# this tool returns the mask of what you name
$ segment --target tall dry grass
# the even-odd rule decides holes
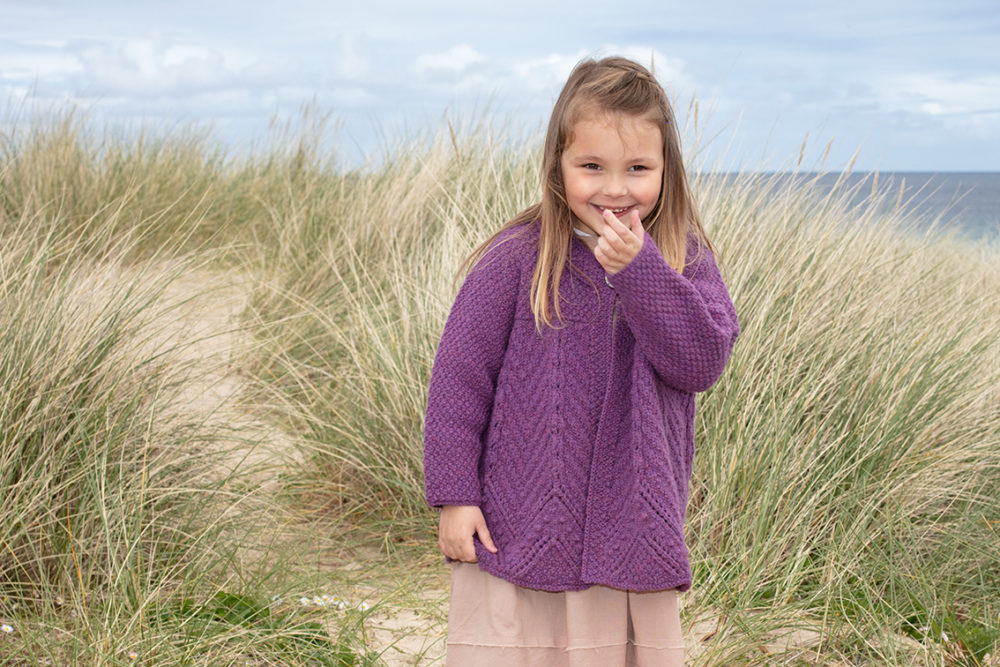
[[[247,227],[233,230],[225,217],[211,217],[243,187],[251,199],[256,178],[279,162],[222,166],[186,136],[160,143],[102,144],[75,128],[72,115],[51,126],[36,126],[26,135],[5,135],[0,177],[0,634],[1,664],[285,664],[348,665],[374,664],[374,656],[365,657],[359,613],[332,622],[314,606],[304,607],[297,600],[318,577],[288,568],[302,559],[283,542],[283,509],[261,489],[259,477],[279,474],[265,464],[233,466],[253,453],[257,434],[244,432],[208,411],[191,409],[193,388],[204,390],[218,363],[191,350],[211,344],[177,330],[194,295],[169,294],[182,281],[195,291],[210,288],[189,281],[209,269],[225,274],[245,248],[232,243]],[[222,350],[218,358],[238,354],[240,350]]]
[[[777,660],[760,647],[784,646],[783,654],[875,663],[979,664],[1000,638],[996,598],[1000,557],[994,545],[1000,513],[1000,363],[997,248],[974,248],[953,237],[925,235],[877,192],[865,206],[854,206],[845,183],[827,192],[811,177],[728,176],[695,170],[694,183],[710,234],[719,251],[744,329],[725,377],[699,400],[697,448],[688,537],[695,561],[696,590],[689,618],[715,618],[703,664],[738,664]],[[386,534],[429,533],[434,521],[422,504],[421,429],[428,369],[454,292],[453,275],[463,257],[505,220],[537,197],[534,142],[511,146],[482,129],[457,134],[444,128],[437,136],[401,149],[382,169],[350,176],[350,186],[326,193],[325,217],[312,210],[285,218],[271,283],[256,301],[266,350],[258,377],[292,427],[305,435],[314,453],[292,491],[333,518],[355,516],[383,523]],[[793,647],[779,636],[796,627],[803,632]]]
[[[120,664],[134,647],[158,664],[211,664],[240,659],[265,664],[336,664],[340,656],[364,662],[363,627],[348,619],[334,632],[308,614],[268,603],[272,591],[291,597],[323,574],[290,567],[296,546],[269,544],[259,517],[293,508],[339,540],[349,532],[384,542],[421,538],[432,551],[434,518],[422,498],[421,433],[427,378],[463,257],[503,221],[537,198],[537,139],[517,139],[485,121],[388,146],[385,162],[354,170],[341,168],[327,150],[326,118],[312,110],[300,126],[279,128],[272,146],[253,155],[229,155],[195,132],[161,140],[95,134],[75,115],[18,126],[0,140],[0,360],[3,434],[0,450],[0,621],[15,620],[14,642],[0,636],[0,656]],[[859,208],[844,184],[828,193],[810,177],[721,176],[691,164],[694,186],[744,328],[726,375],[698,400],[697,449],[688,531],[696,579],[684,616],[701,644],[700,664],[984,664],[997,645],[1000,500],[999,250],[923,233],[879,195]],[[149,338],[147,325],[164,317],[160,293],[193,262],[222,272],[237,269],[251,275],[257,288],[244,318],[256,344],[243,369],[254,388],[244,408],[281,425],[300,452],[299,463],[273,472],[280,485],[280,507],[240,467],[219,479],[205,473],[232,435],[177,411],[174,399],[203,368],[177,373],[172,349]]]
[[[423,520],[421,438],[426,383],[437,339],[454,287],[454,270],[472,245],[502,215],[511,215],[531,200],[535,189],[530,147],[505,145],[506,137],[493,138],[489,127],[478,125],[466,131],[480,140],[460,143],[451,127],[417,146],[403,145],[386,165],[368,172],[346,174],[340,188],[327,190],[282,220],[282,244],[265,250],[271,281],[260,291],[255,305],[263,344],[258,379],[275,410],[306,438],[316,455],[308,464],[315,473],[304,477],[294,491],[309,497],[309,503],[332,508],[336,516],[363,515],[371,521],[399,521],[393,531]]]
[[[877,195],[864,207],[851,209],[844,187],[822,196],[808,179],[779,182],[748,178],[730,184],[699,183],[706,213],[730,266],[730,285],[744,329],[726,375],[700,403],[699,452],[688,525],[705,596],[716,605],[757,611],[753,622],[776,627],[791,615],[811,616],[829,650],[873,662],[910,663],[914,646],[885,638],[888,632],[940,643],[942,654],[961,664],[978,664],[1000,639],[996,591],[1000,581],[995,534],[1000,512],[1000,340],[994,334],[1000,319],[995,297],[1000,281],[997,248],[970,246],[957,237],[921,232]],[[737,642],[734,652],[721,653],[719,660],[745,659],[751,650]],[[739,636],[738,623],[723,628]]]

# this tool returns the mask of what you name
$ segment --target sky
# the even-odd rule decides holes
[[[845,0],[835,3],[644,0],[596,3],[534,0],[495,2],[343,0],[219,1],[0,0],[0,103],[3,132],[44,110],[76,108],[97,126],[180,131],[194,124],[225,144],[250,148],[266,144],[271,120],[299,122],[307,106],[335,120],[335,149],[343,162],[352,163],[383,154],[386,146],[442,127],[444,117],[461,127],[486,117],[500,130],[520,136],[543,132],[553,102],[573,65],[584,58],[618,53],[652,65],[683,119],[686,149],[705,168],[720,170],[806,168],[894,171],[1000,171],[1000,4],[995,0]]]

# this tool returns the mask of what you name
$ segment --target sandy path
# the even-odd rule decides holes
[[[158,321],[158,336],[176,346],[178,362],[188,366],[188,379],[182,390],[178,407],[192,416],[231,434],[231,441],[218,444],[225,454],[217,471],[219,475],[263,473],[262,469],[295,454],[295,449],[286,434],[252,415],[240,401],[247,389],[244,378],[239,375],[242,359],[251,343],[249,333],[239,320],[248,303],[254,286],[250,275],[237,270],[227,271],[199,269],[185,272],[167,283],[162,299],[165,309]]]
[[[377,607],[366,623],[373,648],[378,651],[388,667],[443,665],[446,629],[447,593],[444,579],[436,581],[421,581],[418,590],[400,591],[385,598],[381,606]]]
[[[189,377],[182,389],[178,409],[233,436],[218,445],[223,453],[215,473],[268,494],[283,467],[294,464],[299,451],[290,435],[253,415],[244,398],[249,388],[239,370],[253,340],[240,318],[255,288],[253,277],[243,272],[200,269],[187,271],[167,281],[161,299],[163,314],[155,319],[149,345],[174,347],[178,363],[185,365]],[[356,585],[350,598],[373,605],[365,616],[364,626],[370,649],[379,652],[388,667],[443,665],[445,627],[442,612],[447,603],[446,582],[431,573],[416,586],[412,578],[394,586],[389,581]],[[322,562],[319,568],[332,573],[337,570],[351,580],[367,570],[369,559],[363,555],[352,562]],[[340,615],[330,615],[330,636],[337,637]]]

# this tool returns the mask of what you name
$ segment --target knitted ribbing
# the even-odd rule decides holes
[[[692,265],[698,246],[692,236],[688,244],[688,265],[682,275],[669,266],[647,232],[640,253],[608,282],[603,268],[581,240],[571,239],[570,262],[560,288],[563,326],[538,333],[530,306],[530,284],[537,255],[538,223],[506,231],[467,276],[452,307],[437,350],[429,387],[424,439],[425,494],[430,505],[480,505],[499,552],[493,555],[475,540],[480,568],[516,584],[544,590],[578,590],[597,583],[629,590],[687,589],[692,581],[683,530],[693,453],[695,393],[711,386],[723,372],[739,330],[736,314],[711,252],[703,247],[700,259]]]

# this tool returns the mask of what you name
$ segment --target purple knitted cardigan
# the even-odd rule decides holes
[[[529,298],[540,228],[537,222],[507,230],[467,276],[451,309],[438,347],[430,379],[424,437],[425,491],[429,505],[480,505],[499,553],[491,554],[476,538],[475,547],[481,569],[519,585],[541,590],[580,590],[596,584],[637,591],[690,588],[691,574],[683,532],[692,463],[695,393],[707,389],[721,376],[739,332],[737,316],[711,252],[704,247],[700,261],[692,264],[697,247],[693,235],[688,239],[688,265],[682,275],[669,266],[647,232],[640,254],[610,278],[582,240],[573,237],[560,291],[564,326],[537,332]]]

